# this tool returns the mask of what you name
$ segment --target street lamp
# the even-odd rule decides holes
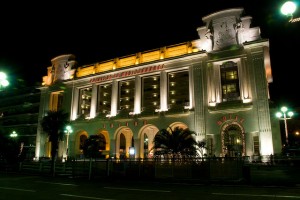
[[[2,87],[7,87],[9,85],[9,81],[6,79],[7,77],[5,73],[4,72],[0,72],[0,92],[2,89]]]
[[[15,138],[19,135],[15,132],[17,131],[13,131],[10,135],[10,137]]]
[[[290,22],[292,23],[300,21],[300,18],[293,18],[293,13],[296,11],[297,7],[296,3],[295,3],[292,1],[288,1],[286,2],[282,5],[280,10],[282,14],[287,16],[290,17],[289,23]]]
[[[288,145],[288,136],[287,121],[288,119],[292,119],[290,118],[292,117],[294,113],[292,111],[288,111],[288,108],[284,106],[281,108],[281,112],[277,112],[276,115],[280,120],[284,120],[285,130],[286,141],[286,145]]]
[[[73,131],[71,126],[69,125],[67,126],[66,127],[66,128],[64,132],[66,133],[66,159],[67,161],[68,154],[68,150],[69,136]]]

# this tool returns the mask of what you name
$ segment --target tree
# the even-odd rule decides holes
[[[43,118],[41,122],[41,125],[43,129],[43,131],[47,133],[49,137],[49,142],[51,142],[51,169],[51,173],[54,173],[54,169],[57,152],[59,140],[63,140],[62,139],[64,135],[64,129],[69,122],[69,113],[66,113],[62,110],[55,111],[49,110]]]
[[[83,152],[86,157],[90,158],[89,171],[89,179],[91,179],[92,171],[92,158],[100,157],[102,155],[101,150],[105,150],[106,141],[104,136],[101,134],[97,135],[92,135],[87,139],[85,141],[83,148]]]
[[[83,152],[85,156],[85,157],[92,158],[100,157],[101,155],[101,150],[105,150],[106,140],[105,142],[105,137],[102,135],[92,135],[88,138],[86,139],[83,148]]]
[[[154,145],[153,148],[155,157],[162,157],[171,158],[173,161],[187,158],[191,158],[196,156],[196,141],[194,137],[195,133],[195,132],[188,129],[189,128],[184,129],[179,127],[175,127],[173,131],[171,128],[166,129],[162,129],[158,131],[158,132],[155,136],[153,141]]]
[[[13,166],[17,166],[19,157],[20,149],[18,143],[15,139],[16,138],[9,138],[3,135],[1,131],[0,134],[0,161],[8,164]]]
[[[197,141],[196,145],[198,149],[198,150],[200,153],[200,157],[203,158],[205,150],[207,149],[206,145],[206,141],[204,140],[200,140],[202,141]]]

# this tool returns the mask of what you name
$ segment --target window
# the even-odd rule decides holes
[[[181,71],[179,72],[173,72],[168,74],[168,104],[170,109],[183,109],[185,105],[186,106],[189,106],[189,76],[188,71]]]
[[[91,102],[92,92],[92,88],[90,87],[86,87],[88,88],[84,88],[80,90],[80,94],[79,109],[80,112],[79,113],[84,117],[89,117],[90,113]]]
[[[109,112],[110,114],[111,107],[112,85],[110,82],[109,84],[101,85],[98,86],[98,90],[97,105],[97,112],[98,114],[102,114],[107,115]]]
[[[129,80],[121,81],[119,83],[119,110],[126,110],[130,112],[131,111],[133,111],[134,105],[135,86],[135,80],[133,79]]]
[[[87,138],[87,136],[85,135],[80,135],[79,149],[82,150],[83,150],[85,142]]]
[[[145,112],[149,111],[150,112],[154,112],[155,110],[155,109],[159,108],[160,100],[160,76],[156,75],[153,76],[145,77],[142,78],[142,111]]]
[[[255,155],[259,155],[259,136],[253,136],[253,154]]]
[[[122,132],[120,135],[120,143],[119,148],[120,158],[122,159],[126,158],[126,139],[124,134]]]
[[[50,108],[48,109],[55,111],[56,111],[62,108],[63,96],[63,92],[61,91],[57,92],[55,92],[51,93],[50,102]]]
[[[209,137],[208,135],[207,142],[206,146],[208,155],[213,156],[214,148],[213,139],[210,135]]]
[[[227,101],[238,100],[240,99],[240,95],[239,82],[238,71],[237,64],[231,61],[225,63],[220,67],[221,73],[221,77],[222,93],[222,97],[223,101]]]

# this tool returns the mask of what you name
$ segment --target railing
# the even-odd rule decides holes
[[[104,159],[85,159],[69,161],[64,163],[60,162],[55,162],[55,175],[62,175],[91,177],[122,177],[141,178],[145,177],[150,178],[163,178],[167,177],[172,178],[182,178],[189,179],[202,178],[211,179],[222,178],[226,179],[227,178],[231,179],[240,177],[243,164],[243,159],[223,159],[200,159],[181,162],[166,160],[154,161],[156,160],[145,160],[137,159],[139,160],[131,159],[122,160]],[[36,162],[30,161],[32,162],[24,162],[20,163],[19,172],[35,173],[36,174],[45,175],[50,174],[51,165],[51,161],[44,161]],[[223,169],[222,177],[217,171],[221,168]]]
[[[223,157],[206,158],[200,159],[192,159],[187,162],[180,162],[168,160],[153,160],[149,159],[145,160],[139,159],[128,159],[124,160],[110,159],[87,159],[69,160],[66,162],[56,162],[55,167],[54,174],[51,174],[51,161],[28,162],[30,161],[20,163],[18,171],[20,173],[27,173],[40,175],[81,177],[89,179],[108,178],[106,177],[121,179],[141,179],[145,180],[162,179],[166,179],[181,180],[179,179],[198,181],[215,181],[219,180],[224,181],[249,181],[260,180],[261,176],[265,180],[264,173],[271,173],[274,168],[275,172],[271,178],[273,178],[278,175],[281,179],[284,175],[289,177],[284,180],[290,180],[295,175],[300,176],[300,158],[295,157],[291,158],[281,157],[275,156],[273,162],[268,162],[264,163],[260,162],[250,162],[250,157],[231,157],[227,158]],[[293,175],[288,175],[288,171],[292,171]],[[4,169],[9,170],[0,166],[1,172]]]

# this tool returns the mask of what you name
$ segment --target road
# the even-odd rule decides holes
[[[28,175],[14,174],[0,174],[0,200],[19,200],[23,199],[38,200],[73,200],[87,199],[102,200],[133,200],[137,199],[146,200],[181,200],[188,199],[231,200],[235,199],[252,200],[255,198],[256,200],[277,199],[300,199],[300,187],[295,186],[291,187],[286,186],[282,187],[276,186],[270,187],[242,185],[194,184],[150,181],[144,182],[138,181],[96,180],[78,179],[55,177],[44,177]]]

